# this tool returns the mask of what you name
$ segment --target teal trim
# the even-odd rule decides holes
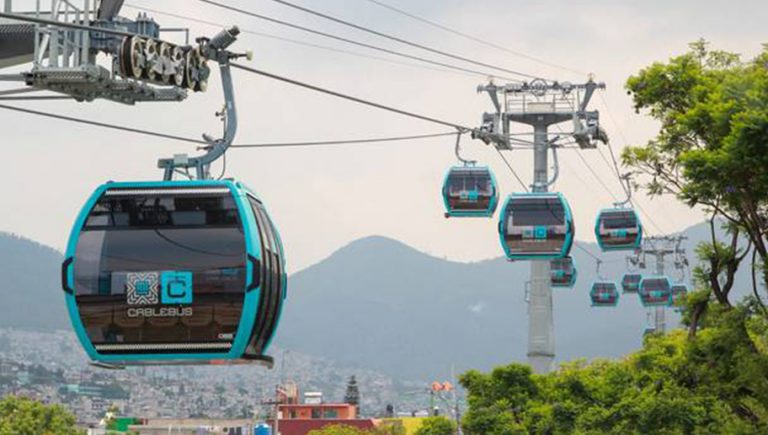
[[[643,227],[639,216],[635,210],[630,208],[607,208],[600,211],[596,220],[594,229],[596,240],[602,252],[617,251],[636,250],[641,246],[643,235]],[[600,224],[603,213],[610,212],[612,211],[631,211],[635,216],[637,224],[637,236],[632,244],[620,245],[615,245],[611,246],[605,245],[600,233]],[[626,237],[627,231],[625,230],[615,231],[619,237]]]
[[[455,166],[450,168],[445,174],[443,182],[442,193],[443,203],[446,217],[492,217],[496,211],[499,201],[499,190],[496,178],[490,167],[484,166],[474,167],[480,169],[486,169],[489,174],[494,193],[489,202],[487,209],[475,211],[455,211],[451,210],[448,198],[448,181],[452,170],[464,168],[466,166]],[[477,192],[475,192],[475,200],[478,197]]]
[[[641,304],[645,307],[664,307],[672,305],[672,291],[671,293],[672,286],[671,282],[668,277],[664,276],[650,276],[648,277],[644,277],[640,284],[638,295],[640,298]],[[666,293],[668,293],[667,297],[666,302],[647,302],[643,299],[642,295],[644,292],[644,287],[646,280],[657,280],[661,279],[666,281],[668,290]],[[663,295],[664,291],[654,290],[655,291],[650,291],[649,295],[654,298],[658,298],[658,297]]]
[[[571,262],[573,273],[570,280],[568,284],[564,285],[560,285],[553,282],[551,286],[554,288],[565,288],[570,289],[574,288],[576,282],[578,278],[578,271],[575,260],[571,257],[567,258],[571,258]],[[562,271],[558,271],[558,277],[562,278],[566,273]]]
[[[498,229],[500,242],[507,259],[512,261],[543,260],[567,257],[570,254],[575,236],[575,226],[572,211],[568,202],[562,193],[558,192],[533,192],[529,193],[515,193],[508,195],[503,205],[499,218]],[[528,254],[524,255],[512,253],[507,245],[504,235],[504,229],[505,223],[508,218],[508,211],[509,205],[512,199],[520,197],[557,197],[564,207],[566,225],[567,229],[563,246],[560,252],[555,254]],[[537,227],[534,232],[538,229]]]
[[[281,291],[284,301],[287,297],[287,278],[285,253],[281,236],[277,226],[269,215],[267,216],[275,230],[275,235],[280,251],[280,257],[282,262]],[[284,304],[280,304],[280,308],[277,315],[278,317],[275,323],[275,332],[279,329],[280,322],[284,311]],[[266,205],[260,197],[254,193],[255,192],[243,184],[240,184],[246,193],[260,200],[266,209]],[[270,346],[276,334],[273,334],[265,343],[262,351],[266,352]],[[251,213],[254,233],[258,235],[258,230],[255,225],[255,216],[253,216],[253,210],[251,209]],[[253,308],[258,307],[259,300],[257,298]],[[253,322],[255,323],[256,317],[256,313],[253,314]],[[259,288],[259,295],[261,291]]]
[[[633,294],[639,292],[640,286],[642,279],[643,279],[641,274],[637,273],[625,273],[622,277],[621,281],[622,287],[622,292],[625,293],[631,293]],[[641,278],[636,287],[634,287],[628,291],[626,286],[624,284],[626,277],[631,275],[636,276],[640,276]]]
[[[260,290],[246,293],[240,322],[235,339],[229,352],[225,353],[159,354],[140,354],[122,355],[118,354],[102,355],[98,353],[88,337],[80,317],[74,294],[66,294],[66,301],[70,319],[78,339],[89,357],[94,361],[127,364],[138,361],[187,360],[232,360],[241,358],[246,348],[251,331],[254,325],[259,300]],[[245,198],[245,188],[239,183],[229,180],[184,180],[180,181],[116,182],[109,182],[97,188],[80,211],[69,237],[65,258],[75,258],[79,235],[91,210],[107,189],[126,188],[137,188],[142,189],[182,187],[186,188],[203,187],[226,187],[230,189],[241,216],[247,253],[261,261],[261,238],[255,228],[255,219]],[[252,265],[246,259],[246,270],[247,276],[245,290],[251,282],[253,276]],[[74,289],[73,262],[66,277],[70,287]]]

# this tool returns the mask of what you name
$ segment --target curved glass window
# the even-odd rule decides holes
[[[246,282],[246,255],[244,235],[236,203],[228,189],[169,189],[146,190],[108,190],[92,209],[79,236],[74,263],[75,295],[81,320],[91,341],[100,353],[194,353],[227,352],[231,346],[240,322]]]

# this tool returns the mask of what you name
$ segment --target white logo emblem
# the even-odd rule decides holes
[[[143,272],[139,273],[127,273],[126,284],[127,303],[130,305],[155,305],[159,303],[159,272]]]

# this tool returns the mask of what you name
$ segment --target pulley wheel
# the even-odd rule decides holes
[[[157,42],[151,39],[146,42],[144,53],[145,53],[146,64],[144,70],[144,78],[145,78],[151,81],[155,81],[157,77],[158,73],[162,72],[161,66],[159,64],[159,48]]]
[[[120,55],[120,65],[121,73],[124,77],[138,79],[142,79],[143,70],[146,64],[145,57],[144,42],[142,38],[135,36],[124,38],[121,48]]]
[[[172,76],[172,84],[180,88],[183,84],[185,79],[187,67],[186,57],[184,51],[181,47],[174,46],[171,52],[171,62],[173,75]]]
[[[172,66],[172,61],[171,54],[172,48],[170,44],[164,42],[160,44],[159,53],[159,60],[160,74],[162,83],[169,84],[174,73]]]

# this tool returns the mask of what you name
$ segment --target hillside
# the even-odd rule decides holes
[[[51,330],[69,328],[69,322],[64,303],[64,298],[60,284],[60,267],[62,260],[62,254],[55,250],[26,239],[0,232],[0,296],[3,302],[0,306],[0,328],[9,327],[34,330]]]
[[[282,348],[330,359],[339,363],[378,370],[400,379],[429,379],[449,376],[452,363],[458,372],[468,368],[486,369],[492,366],[525,359],[527,332],[526,304],[524,299],[528,268],[526,263],[509,263],[501,259],[469,264],[452,262],[429,256],[394,240],[381,237],[368,237],[354,242],[332,254],[326,260],[291,276],[287,306],[274,344]],[[580,250],[573,250],[579,270],[578,286],[573,290],[555,289],[557,359],[562,360],[584,357],[617,357],[639,348],[647,315],[635,296],[623,298],[616,309],[591,309],[587,293],[595,274],[594,260]],[[0,234],[0,295],[6,303],[0,304],[0,327],[41,330],[69,329],[69,325],[59,284],[61,253],[22,238]],[[605,255],[604,276],[619,279],[625,265],[623,254]],[[691,238],[689,248],[708,233],[701,224],[687,231]],[[589,251],[597,253],[595,245],[581,244]],[[677,321],[675,316],[670,316],[672,325]]]

